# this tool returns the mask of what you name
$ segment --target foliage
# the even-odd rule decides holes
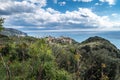
[[[6,40],[2,40],[3,37],[1,37],[1,41],[5,42],[8,41],[7,43],[0,44],[0,54],[1,52],[0,59],[0,80],[120,80],[120,71],[120,51],[113,45],[108,41],[100,38],[95,37],[95,39],[91,38],[88,40],[80,44],[80,43],[71,44],[67,43],[64,45],[61,43],[50,43],[44,38],[40,39],[31,37],[17,37],[3,38]]]
[[[0,32],[3,28],[4,18],[0,18]]]

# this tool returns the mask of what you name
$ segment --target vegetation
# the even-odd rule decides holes
[[[0,32],[3,28],[4,18],[0,18]]]
[[[61,38],[54,38],[50,37],[44,38],[37,38],[26,36],[22,37],[13,36],[9,37],[2,35],[1,34],[0,41],[0,80],[120,80],[120,50],[118,49],[112,44],[107,40],[104,39],[100,37],[92,37],[88,39],[81,43],[76,42],[72,39],[63,37]]]
[[[50,43],[45,39],[47,38],[39,39],[31,37],[12,37],[10,38],[4,38],[7,39],[4,43],[0,45],[0,51],[1,55],[0,60],[0,71],[1,75],[0,76],[0,80],[119,80],[120,78],[120,51],[113,45],[109,42],[104,41],[104,40],[99,42],[98,40],[92,42],[71,44],[67,43],[68,44],[54,43]],[[5,42],[8,40],[7,44]]]

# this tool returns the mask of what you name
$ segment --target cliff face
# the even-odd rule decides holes
[[[0,34],[8,36],[19,36],[17,37],[22,36],[27,36],[27,33],[25,33],[21,31],[11,28],[5,28],[4,30],[0,32]]]

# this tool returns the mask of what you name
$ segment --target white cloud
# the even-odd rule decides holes
[[[106,2],[110,5],[115,5],[115,1],[117,0],[98,0],[101,2]]]
[[[19,2],[15,1],[14,2],[8,1],[10,2],[1,3],[0,1],[1,6],[0,7],[0,11],[3,15],[6,14],[19,13],[24,12],[28,12],[28,13],[33,11],[35,7],[35,5],[31,4],[26,1]]]
[[[119,15],[115,13],[112,14],[113,17],[117,17]]]
[[[53,1],[56,5],[58,1],[57,0],[53,0]]]
[[[92,0],[72,0],[75,2],[90,2],[94,0]]]
[[[4,1],[6,0],[0,0],[0,5],[1,3],[0,10],[0,15],[6,15],[15,14],[28,13],[32,13],[38,9],[46,6],[47,2],[46,0],[24,0],[20,1],[14,0],[10,0]]]
[[[120,28],[120,22],[118,21],[110,21],[110,20],[109,16],[100,16],[94,13],[91,9],[85,8],[80,8],[77,10],[71,11],[67,11],[64,13],[62,13],[51,8],[44,9],[42,6],[44,6],[46,5],[46,4],[45,0],[41,3],[36,0],[31,0],[31,2],[25,0],[21,2],[15,1],[11,3],[11,1],[10,0],[4,4],[6,4],[7,5],[2,5],[1,3],[0,10],[2,10],[4,14],[4,12],[11,12],[11,14],[5,14],[2,16],[6,17],[5,26],[15,26],[19,28],[20,28],[20,26],[24,27],[28,27],[28,28],[32,26],[38,27],[40,26],[51,29],[70,29],[74,28],[75,29],[82,28],[80,29],[84,28],[84,27],[93,29],[94,28],[98,30],[98,29],[102,30],[106,29],[104,30],[116,29]],[[36,5],[33,3],[37,3],[40,5],[37,5]],[[1,11],[0,13],[1,15]],[[44,2],[44,5],[43,4]]]
[[[119,25],[120,27],[120,23],[118,22],[112,22],[110,21],[108,16],[99,16],[92,12],[92,10],[85,8],[79,8],[79,10],[73,11],[72,12],[68,11],[65,13],[61,13],[51,8],[49,8],[46,10],[42,9],[38,10],[33,14],[32,12],[32,14],[28,14],[24,15],[25,17],[24,21],[25,20],[28,23],[32,23],[37,25],[37,26],[41,25],[42,26],[49,27],[49,25],[52,25],[51,29],[52,28],[53,28],[57,26],[60,26],[58,27],[59,29],[63,27],[64,28],[68,27],[71,28],[71,27],[68,26],[74,26],[74,28],[76,27],[77,29],[77,27],[73,25],[79,25],[79,29],[80,28],[82,28],[82,26],[80,26],[82,24],[87,27],[92,28],[97,28],[101,29],[105,28],[103,29],[107,28],[105,29],[112,28],[120,28]]]
[[[46,6],[47,2],[46,0],[23,0],[26,1],[30,1],[32,3],[36,3],[40,6],[38,7],[42,7]]]
[[[96,7],[97,6],[103,5],[100,3],[95,3]]]
[[[47,8],[46,11],[52,14],[59,14],[60,12],[55,10],[51,8]]]
[[[66,4],[66,2],[65,1],[57,3],[61,6],[67,5]]]

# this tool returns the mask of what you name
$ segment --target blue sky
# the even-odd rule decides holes
[[[105,38],[109,40],[113,43],[118,47],[120,48],[120,40],[119,42],[120,36],[119,38],[120,30],[120,0],[0,0],[0,5],[1,3],[0,10],[0,17],[2,17],[6,18],[4,25],[7,28],[14,28],[25,32],[32,36],[40,36],[38,37],[51,35],[56,36],[68,36],[73,38],[78,41],[81,41],[91,36],[100,36]]]

